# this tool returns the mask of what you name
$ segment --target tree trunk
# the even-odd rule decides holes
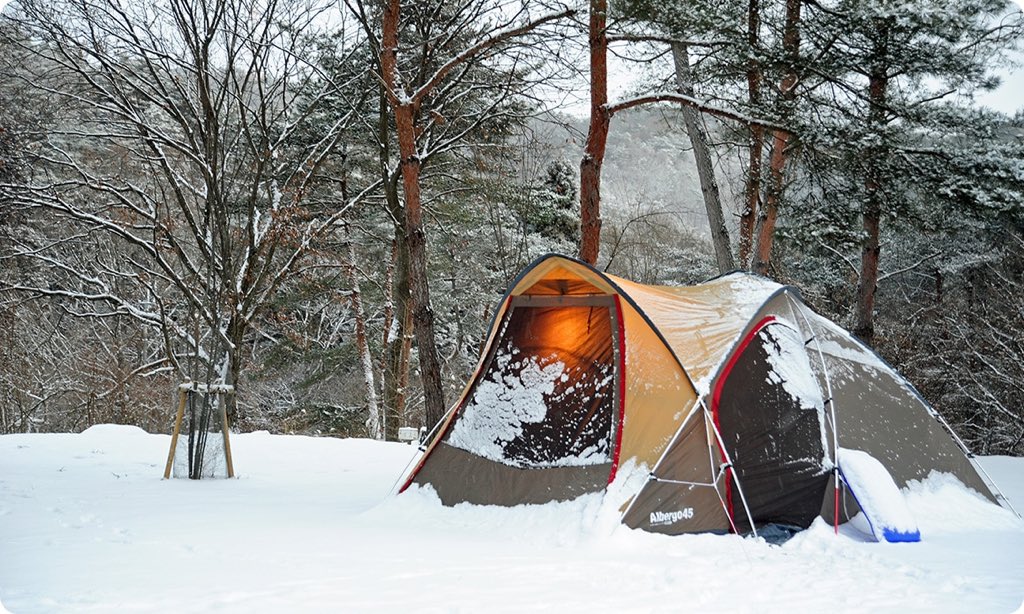
[[[424,231],[419,177],[421,162],[417,154],[415,124],[417,102],[396,96],[391,102],[396,124],[405,207],[405,237],[409,251],[409,279],[413,311],[413,323],[418,351],[424,393],[426,426],[432,427],[444,417],[445,409],[441,369],[434,334],[434,316],[431,306],[427,270],[426,236]],[[397,59],[400,0],[389,0],[383,15],[381,60],[384,83],[390,87],[397,87]]]
[[[862,214],[864,237],[862,248],[860,272],[856,295],[854,335],[866,344],[872,347],[874,339],[874,309],[880,253],[880,244],[879,240],[883,198],[881,178],[882,160],[885,154],[884,148],[876,143],[865,149],[863,159],[866,166],[865,183],[865,198]],[[868,129],[870,134],[881,136],[885,126],[885,109],[888,80],[885,62],[881,61],[873,68],[869,77],[869,96]],[[886,56],[885,44],[879,54],[882,59]]]
[[[356,263],[356,254],[350,224],[346,222],[344,226],[346,244],[346,272],[351,288],[351,306],[355,319],[356,342],[365,386],[364,399],[367,409],[367,418],[366,422],[368,435],[371,439],[381,439],[381,425],[373,363],[368,342],[366,327],[366,319],[363,307]],[[347,202],[347,197],[343,199]]]
[[[392,262],[393,278],[388,286],[390,294],[391,315],[387,319],[383,341],[384,353],[382,371],[383,376],[382,391],[382,403],[384,414],[384,438],[389,441],[396,441],[399,426],[404,425],[411,352],[412,330],[410,295],[408,279],[408,253],[405,245],[404,224],[396,227],[395,245]]]
[[[600,250],[601,215],[600,206],[601,169],[605,154],[610,118],[607,108],[607,35],[606,30],[607,0],[590,0],[589,22],[590,72],[591,77],[590,90],[591,98],[590,121],[585,149],[580,166],[580,195],[581,237],[579,259],[595,266]]]
[[[786,149],[791,137],[790,133],[776,129],[774,135],[769,170],[769,183],[764,204],[757,217],[755,232],[756,241],[751,269],[754,273],[768,276],[775,229],[778,213],[778,208],[785,181],[784,170],[787,154]]]
[[[686,128],[691,141],[717,262],[719,272],[723,274],[735,270],[735,264],[731,250],[731,244],[723,213],[719,189],[715,176],[706,132],[696,109],[688,105],[682,105],[681,110]],[[688,51],[686,45],[681,43],[673,43],[672,48],[677,88],[681,95],[694,96],[689,65]]]
[[[356,339],[365,386],[364,397],[367,408],[367,418],[366,422],[368,435],[371,439],[382,439],[379,407],[377,398],[374,368],[367,337],[365,317],[354,262],[354,250],[350,241],[349,248],[349,261],[350,278],[352,286],[352,308],[355,315]]]
[[[17,334],[15,307],[8,304],[0,308],[0,365],[1,373],[6,376],[14,376],[14,365],[16,364],[15,345]],[[3,384],[3,389],[0,393],[0,434],[6,434],[13,431],[8,416],[8,404],[13,405],[14,392],[13,387],[14,382],[4,377],[0,379]]]
[[[406,238],[409,249],[409,277],[412,305],[412,319],[418,353],[425,403],[425,424],[429,429],[442,420],[445,413],[441,367],[434,334],[434,315],[431,305],[426,262],[427,258],[425,233],[423,227],[419,185],[419,174],[420,162],[416,156],[414,128],[411,108],[396,108],[405,197]]]
[[[437,93],[438,87],[453,71],[483,53],[509,40],[526,34],[547,23],[572,16],[576,11],[568,9],[556,14],[549,14],[532,21],[491,34],[447,61],[412,93],[406,91],[397,63],[401,0],[387,0],[382,14],[380,55],[381,79],[387,101],[393,112],[399,148],[399,161],[403,184],[405,235],[409,256],[409,279],[415,335],[418,348],[425,403],[425,421],[431,427],[444,417],[445,407],[440,362],[434,336],[434,316],[431,306],[427,273],[427,252],[420,189],[420,172],[422,163],[417,150],[417,120],[422,102]]]
[[[406,404],[411,352],[411,295],[409,283],[409,257],[404,218],[404,211],[399,196],[397,176],[391,176],[390,165],[389,109],[386,94],[382,88],[380,94],[380,102],[378,123],[379,163],[386,204],[395,227],[393,252],[388,285],[389,297],[386,312],[383,343],[382,388],[381,400],[383,407],[383,437],[389,441],[397,441],[398,428],[406,423]]]
[[[381,439],[381,424],[373,361],[368,342],[365,312],[363,308],[355,248],[350,223],[346,219],[344,226],[346,249],[346,264],[345,269],[351,289],[351,306],[355,320],[356,343],[365,386],[364,399],[367,409],[366,427],[369,438],[377,440]],[[340,185],[342,202],[349,203],[348,186],[348,166],[344,163]],[[343,155],[347,158],[347,152]]]
[[[853,334],[865,344],[872,346],[874,339],[874,328],[873,317],[880,251],[879,238],[881,207],[877,195],[878,184],[868,187],[869,192],[866,196],[863,212],[863,229],[865,234],[862,248],[860,276],[856,292],[855,323]]]
[[[755,225],[759,208],[764,140],[764,129],[758,125],[751,125],[749,139],[749,159],[745,190],[745,203],[740,219],[739,256],[740,265],[745,268],[749,267],[753,243]],[[760,61],[755,55],[759,44],[760,14],[759,0],[749,0],[748,9],[748,52],[747,69],[748,101],[751,108],[756,109],[760,108],[762,72]]]
[[[220,383],[234,387],[234,393],[225,395],[226,411],[225,415],[230,426],[245,417],[239,414],[238,398],[240,375],[243,358],[243,351],[244,337],[248,329],[248,324],[238,314],[234,314],[229,321],[227,335],[230,345],[225,347],[226,364],[220,378]]]
[[[757,217],[754,257],[752,271],[761,275],[767,275],[769,270],[779,203],[785,183],[785,166],[794,134],[785,130],[775,130],[769,172],[769,181],[764,206]],[[801,17],[802,0],[786,0],[786,18],[783,40],[783,48],[787,64],[787,71],[780,84],[780,119],[784,125],[792,120],[796,94],[795,89],[799,76],[798,72],[800,37],[799,29]]]
[[[750,268],[751,259],[754,241],[754,233],[760,209],[760,197],[762,170],[762,160],[764,148],[764,128],[755,125],[750,128],[748,172],[746,179],[744,208],[740,218],[739,261],[744,268]]]

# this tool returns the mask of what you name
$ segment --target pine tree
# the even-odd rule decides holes
[[[964,126],[940,120],[951,113],[966,117],[971,114],[956,110],[958,101],[968,100],[977,89],[993,86],[989,71],[994,61],[1022,33],[1020,18],[1000,20],[1010,6],[1002,0],[960,0],[954,3],[937,0],[920,0],[910,3],[887,0],[848,0],[819,15],[811,35],[820,63],[807,69],[821,85],[816,90],[813,111],[828,122],[814,132],[819,155],[837,158],[846,177],[845,186],[856,200],[860,221],[860,260],[854,311],[854,333],[869,345],[873,342],[875,301],[881,255],[880,231],[886,218],[922,219],[926,208],[945,205],[922,182],[929,179],[918,171],[940,160],[954,161],[957,138],[966,131]],[[985,123],[985,118],[976,114],[973,121]],[[958,165],[946,164],[952,172]]]
[[[579,240],[579,223],[577,193],[574,169],[563,159],[551,161],[546,168],[540,185],[532,191],[531,205],[523,213],[523,221],[528,231],[571,245],[577,244]]]

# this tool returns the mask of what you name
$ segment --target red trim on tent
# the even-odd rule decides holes
[[[719,403],[721,394],[729,375],[740,357],[756,335],[766,326],[776,320],[776,316],[767,316],[761,320],[749,331],[723,368],[716,384],[712,398],[712,414],[714,427],[721,437],[721,432],[719,416]],[[734,508],[731,485],[732,467],[726,471],[725,483],[728,513],[731,523],[734,516]],[[721,449],[721,457],[723,462],[727,462],[726,450]],[[722,440],[724,446],[724,436]]]
[[[625,370],[626,361],[625,334],[620,298],[618,294],[614,295],[617,327],[619,358],[618,370],[619,374],[619,381],[618,390],[619,394],[618,405],[618,416],[611,470],[608,479],[610,485],[616,476],[620,458],[625,408],[626,387]]]

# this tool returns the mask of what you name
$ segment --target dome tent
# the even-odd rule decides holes
[[[834,518],[833,469],[837,449],[863,450],[880,461],[900,487],[936,471],[949,473],[994,502],[993,492],[935,413],[902,377],[843,329],[806,307],[796,290],[750,274],[733,273],[690,287],[652,287],[609,275],[570,258],[548,254],[527,267],[512,284],[494,318],[476,371],[402,486],[430,486],[446,506],[464,502],[505,506],[563,500],[606,489],[622,466],[641,468],[648,477],[622,501],[622,521],[630,527],[671,534],[698,532],[749,532],[769,524],[806,528],[820,514]],[[837,516],[845,520],[856,512],[855,502],[844,497]]]

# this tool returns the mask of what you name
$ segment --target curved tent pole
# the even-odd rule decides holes
[[[697,483],[659,478],[655,472],[671,449],[671,444],[678,440],[681,433],[687,427],[694,416],[698,415],[698,411],[691,411],[680,425],[652,469],[648,473],[648,481],[655,481],[665,483],[694,486],[705,486],[714,488],[726,517],[734,533],[738,533],[732,516],[729,512],[727,503],[718,488],[718,483],[723,473],[721,469],[715,470],[715,462],[712,451],[710,438],[708,436],[705,427],[705,436],[708,447],[708,466],[714,482],[708,483]],[[628,515],[637,501],[637,497],[635,495],[620,515],[620,523]],[[708,422],[706,408],[698,396],[697,400],[705,410],[702,415],[705,419],[705,425]]]
[[[733,463],[731,457],[728,452],[717,426],[711,418],[709,409],[701,398],[699,402],[703,410],[706,422],[710,420],[710,425],[727,465],[727,468],[733,469]],[[737,474],[733,471],[733,476],[740,498],[754,537],[759,537],[743,490]],[[732,519],[730,514],[730,523],[732,523]]]
[[[818,355],[826,385],[827,403],[829,407],[829,415],[832,426],[833,450],[832,462],[833,466],[834,496],[834,531],[838,536],[839,516],[839,498],[841,475],[839,469],[838,423],[835,408],[835,401],[828,369],[818,336],[813,325],[802,308],[801,304],[796,301],[791,292],[787,290],[785,294],[794,313],[799,315],[806,325],[811,336],[809,341],[813,341]]]

